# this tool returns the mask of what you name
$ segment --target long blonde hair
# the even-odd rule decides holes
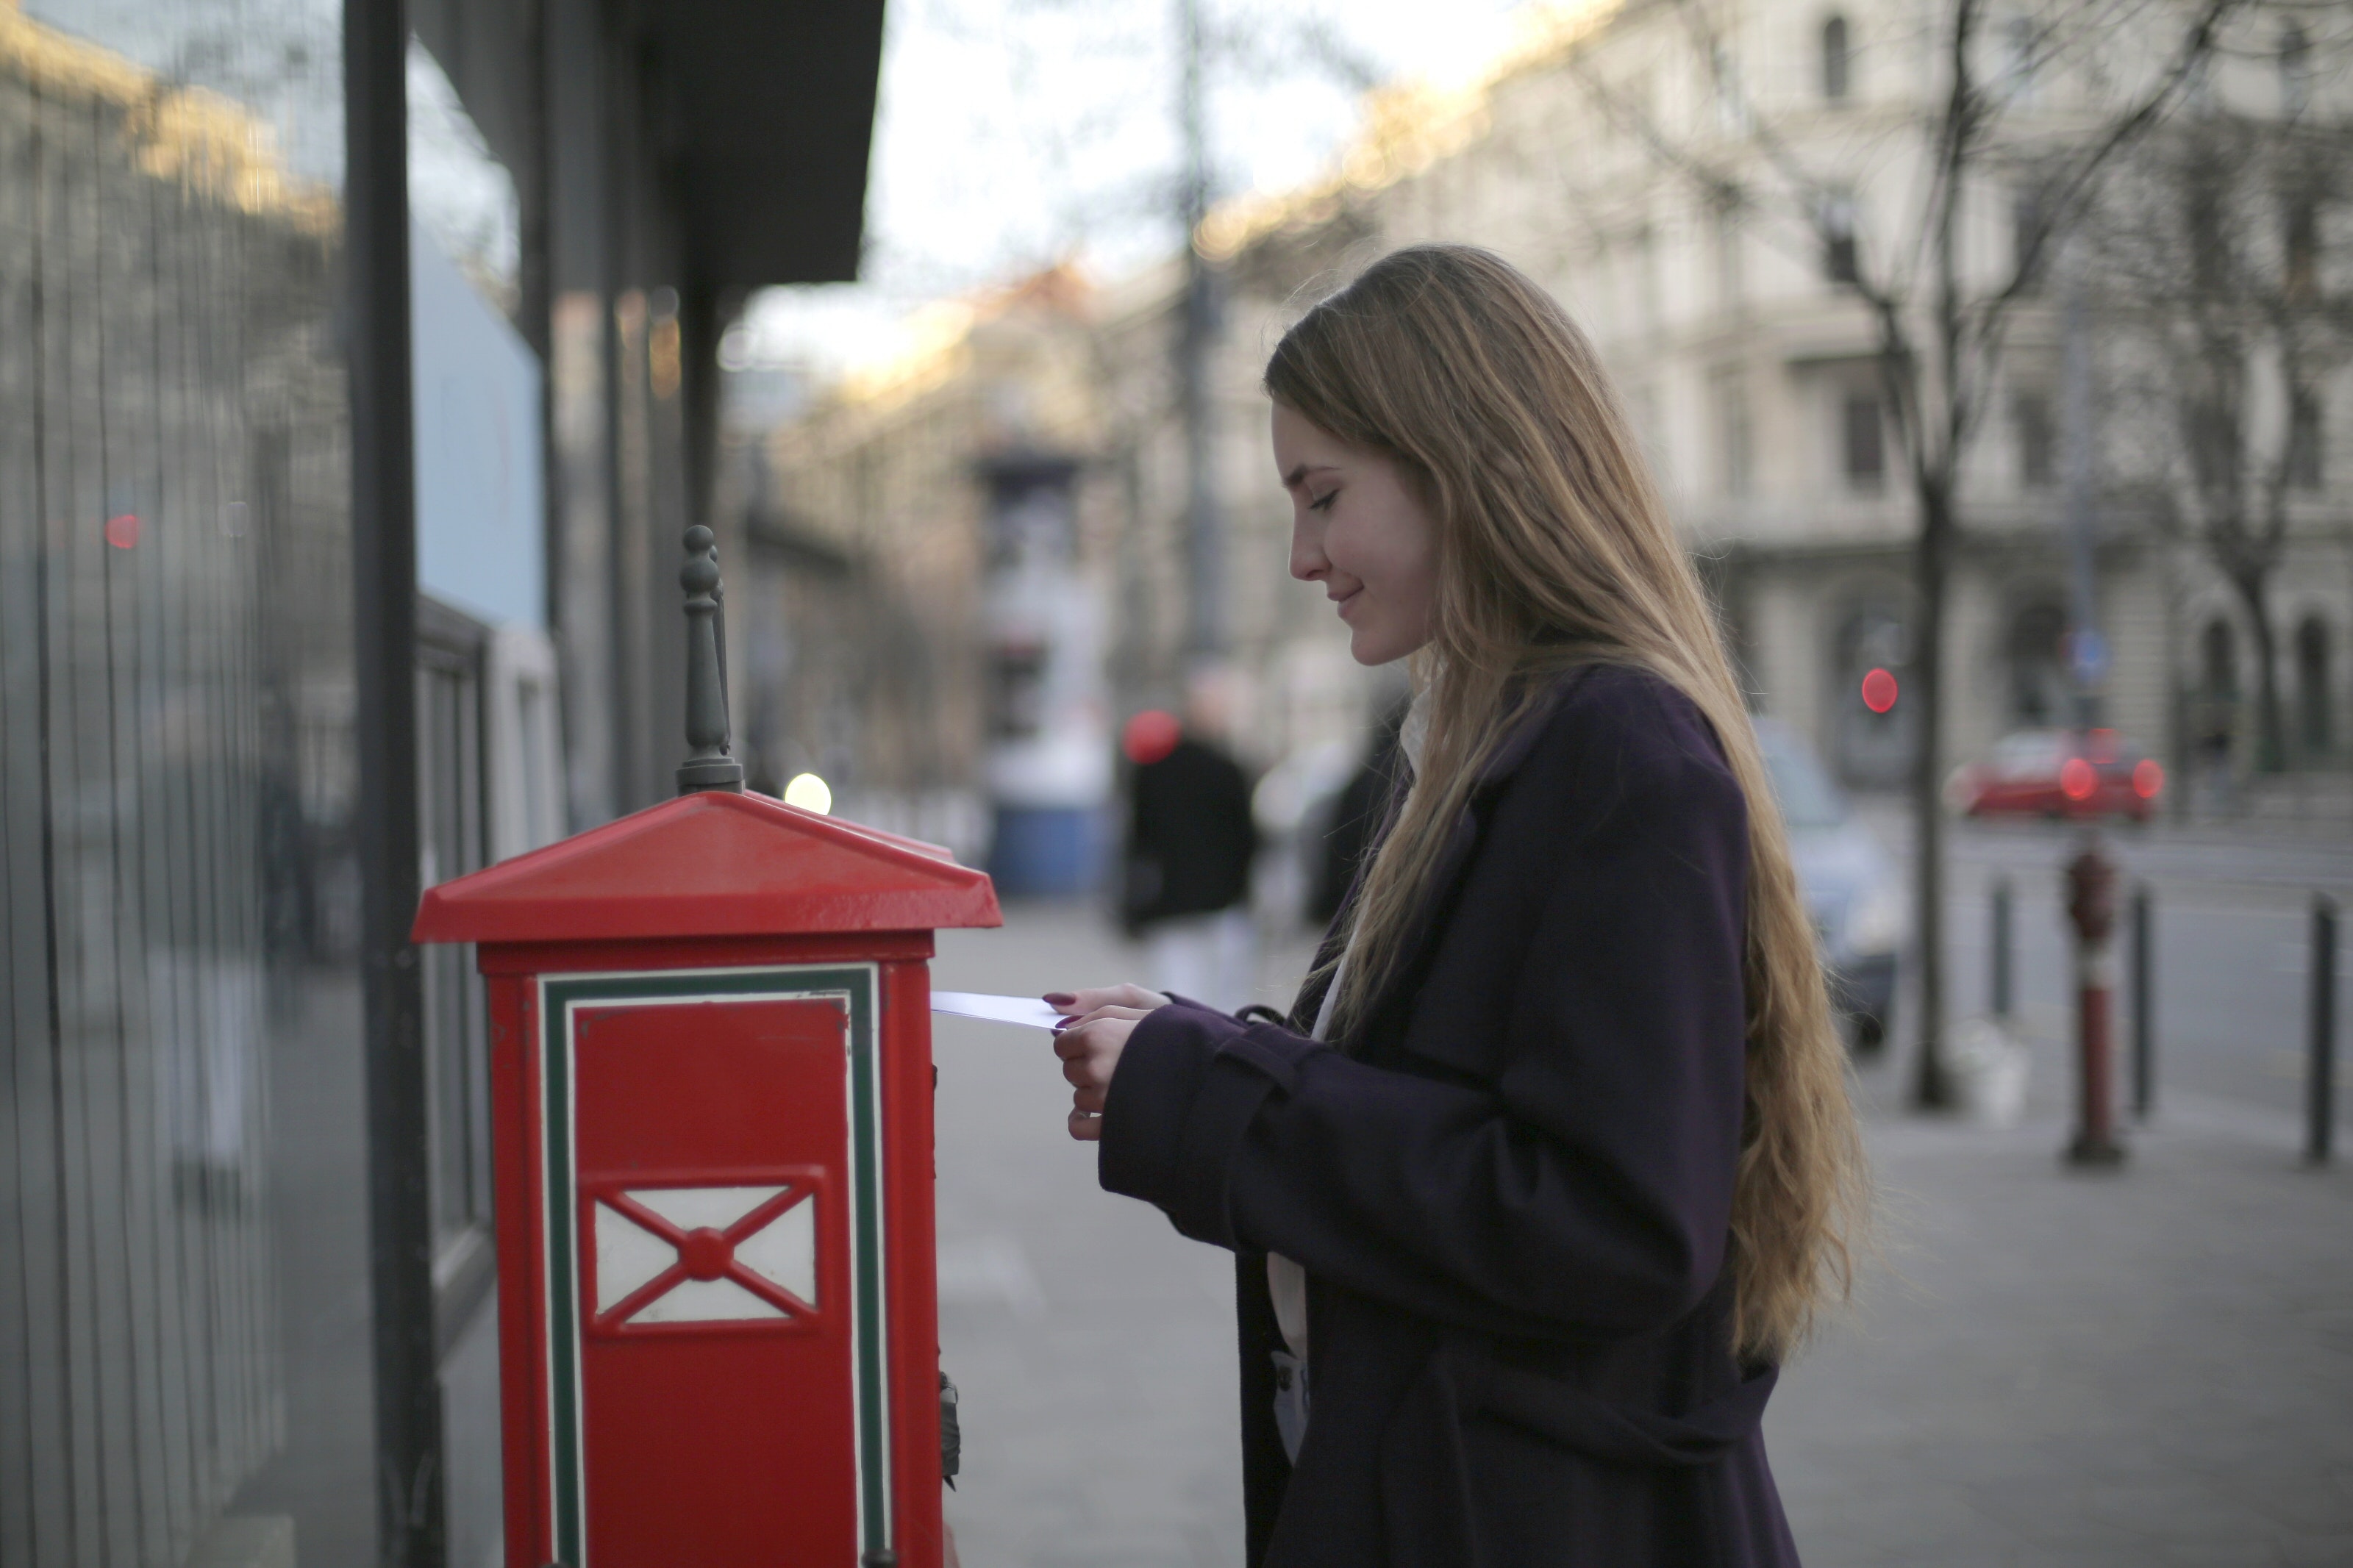
[[[1347,1037],[1391,976],[1415,905],[1487,754],[1543,695],[1550,673],[1607,662],[1648,668],[1693,700],[1712,726],[1747,803],[1749,849],[1746,924],[1746,1118],[1732,1207],[1733,1350],[1746,1360],[1778,1360],[1801,1342],[1824,1300],[1851,1288],[1855,1247],[1867,1216],[1867,1179],[1823,973],[1757,742],[1712,610],[1590,342],[1550,295],[1498,257],[1476,247],[1429,245],[1392,252],[1309,311],[1282,338],[1264,373],[1268,395],[1334,437],[1395,459],[1438,523],[1438,576],[1432,639],[1419,658],[1430,722],[1416,784],[1366,872],[1351,909],[1347,962],[1336,975],[1333,1038]]]

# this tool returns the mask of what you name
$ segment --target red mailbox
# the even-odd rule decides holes
[[[927,846],[798,810],[764,796],[713,790],[688,795],[427,892],[412,934],[417,942],[474,942],[490,983],[508,1563],[585,1568],[937,1568],[942,1552],[928,960],[934,929],[999,924],[991,882]]]

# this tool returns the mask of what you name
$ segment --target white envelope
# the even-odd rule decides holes
[[[946,991],[933,991],[931,1000],[932,1011],[1049,1030],[1066,1020],[1066,1016],[1038,998]]]

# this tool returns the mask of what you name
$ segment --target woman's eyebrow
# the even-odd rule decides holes
[[[1287,489],[1294,489],[1300,487],[1311,472],[1335,472],[1337,468],[1332,465],[1313,465],[1303,461],[1282,478],[1282,485]]]

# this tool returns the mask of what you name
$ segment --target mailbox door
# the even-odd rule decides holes
[[[573,1568],[690,1568],[744,1564],[846,1568],[893,1550],[877,970],[871,963],[543,977],[539,1081],[546,1252],[551,1528],[558,1560]]]

